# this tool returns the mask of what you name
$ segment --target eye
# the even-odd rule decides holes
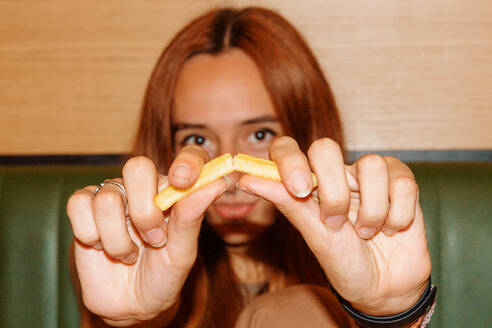
[[[209,142],[206,138],[202,136],[197,134],[186,136],[182,142],[182,145],[189,145],[193,144],[201,146],[204,146],[208,144]]]
[[[276,135],[276,133],[270,129],[266,128],[262,129],[260,129],[251,134],[247,139],[251,142],[259,143],[257,142],[264,142],[269,140]]]

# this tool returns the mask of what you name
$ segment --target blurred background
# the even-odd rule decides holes
[[[492,2],[485,0],[433,0],[327,1],[323,0],[205,1],[70,0],[12,1],[0,0],[0,156],[38,155],[127,154],[131,149],[145,86],[157,57],[173,35],[189,20],[208,9],[218,6],[260,5],[275,9],[285,16],[300,30],[314,50],[333,89],[344,123],[347,149],[352,152],[390,151],[404,157],[413,152],[414,160],[424,160],[434,156],[476,159],[491,159],[492,135]],[[442,151],[436,155],[428,151]]]

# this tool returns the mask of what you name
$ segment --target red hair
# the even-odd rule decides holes
[[[203,53],[218,54],[232,48],[240,49],[252,58],[260,70],[265,85],[285,133],[297,140],[302,151],[306,152],[311,142],[322,137],[329,137],[343,146],[343,136],[339,117],[331,90],[314,56],[305,41],[289,22],[275,12],[262,8],[250,7],[241,10],[221,9],[211,11],[195,19],[181,30],[162,53],[155,66],[146,90],[139,128],[134,149],[134,155],[145,155],[156,163],[160,172],[167,172],[173,158],[173,139],[171,123],[174,90],[180,70],[186,60],[195,55]],[[185,286],[180,313],[174,322],[177,327],[186,321],[200,286],[206,285],[204,300],[206,304],[200,314],[202,326],[231,327],[243,305],[224,247],[219,238],[205,223],[200,239],[198,261]],[[254,254],[273,265],[280,274],[272,277],[270,289],[275,289],[275,278],[283,286],[293,283],[327,284],[326,277],[298,232],[284,218],[280,219],[261,236],[269,243],[275,243],[276,247],[265,247]],[[265,249],[272,250],[266,254]],[[203,279],[204,285],[198,282]]]

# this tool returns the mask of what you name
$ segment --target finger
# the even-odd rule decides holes
[[[266,179],[250,175],[243,175],[238,182],[237,187],[244,191],[261,197],[274,204],[277,209],[299,230],[306,242],[311,245],[320,245],[326,241],[323,231],[326,231],[319,217],[319,207],[312,194],[305,198],[301,199],[297,198],[288,192],[284,184]]]
[[[164,227],[164,216],[161,210],[154,204],[154,198],[157,193],[158,187],[158,178],[155,165],[150,159],[141,156],[129,159],[122,170],[125,187],[127,192],[128,210],[133,223],[140,233],[143,239],[149,244],[155,247],[162,247],[166,242],[166,235]]]
[[[311,193],[313,186],[310,168],[306,156],[301,151],[296,141],[290,137],[284,136],[274,140],[270,149],[270,157],[278,166],[280,176],[288,191],[297,198],[304,198]]]
[[[182,151],[177,155],[170,168],[168,175],[170,184],[177,188],[187,188],[192,186],[199,176],[203,166],[209,159],[207,152],[201,147],[194,145],[188,145],[182,149]]]
[[[176,203],[171,209],[170,217],[168,225],[168,241],[166,246],[169,254],[175,264],[185,270],[190,269],[196,258],[198,246],[198,238],[200,231],[204,213],[211,203],[228,188],[223,178],[212,183],[191,193],[181,200]]]
[[[122,261],[126,263],[134,263],[138,256],[138,250],[136,245],[132,240],[129,234],[126,221],[125,209],[126,205],[124,202],[118,187],[111,184],[105,184],[92,199],[94,220],[98,230],[102,246],[107,254],[111,257]]]
[[[338,231],[346,221],[350,202],[350,189],[347,181],[343,155],[339,145],[334,141],[327,138],[316,140],[308,150],[309,161],[318,179],[318,193],[320,208],[320,218],[327,228],[333,231]]]
[[[92,211],[92,199],[97,186],[88,186],[83,189],[76,191],[69,199],[67,203],[67,214],[70,220],[74,237],[81,243],[87,246],[94,246],[98,244],[100,238],[94,219]]]
[[[388,187],[389,181],[388,166],[385,160],[380,155],[370,154],[363,157],[356,162],[357,178],[360,190],[360,204],[356,226],[356,230],[361,238],[368,239],[375,235],[380,229],[387,217],[389,209],[389,194]]]
[[[360,263],[360,252],[353,252],[360,245],[360,241],[351,224],[344,224],[338,233],[331,233],[324,225],[320,219],[320,208],[315,198],[316,194],[315,191],[309,196],[304,199],[300,199],[296,198],[290,194],[282,183],[272,181],[249,175],[244,175],[239,181],[238,186],[253,194],[260,196],[273,203],[277,208],[301,234],[303,238],[323,266],[325,272],[330,276],[337,275],[346,269],[339,269],[345,265],[353,265],[353,263]],[[347,252],[351,253],[348,258]]]
[[[168,177],[160,174],[157,174],[158,181],[157,186],[158,184],[158,193],[160,192],[169,186],[169,182]]]
[[[381,230],[388,236],[394,235],[398,231],[407,228],[413,221],[415,217],[415,212],[417,200],[418,187],[412,172],[403,162],[393,157],[386,157],[385,160],[387,161],[389,168],[389,191],[390,207],[388,217]]]

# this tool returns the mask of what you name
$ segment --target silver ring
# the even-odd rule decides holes
[[[118,187],[122,193],[125,197],[126,199],[126,190],[124,186],[120,183],[116,181],[109,179],[108,179],[103,182],[95,189],[94,194],[98,194],[97,193],[104,185],[108,184],[112,184]]]
[[[120,191],[120,193],[123,199],[123,201],[125,205],[125,214],[128,218],[128,208],[127,195],[125,187],[120,183],[116,181],[109,179],[108,179],[98,185],[96,188],[94,192],[94,195],[96,195],[103,186],[107,184],[111,184],[117,186]]]

